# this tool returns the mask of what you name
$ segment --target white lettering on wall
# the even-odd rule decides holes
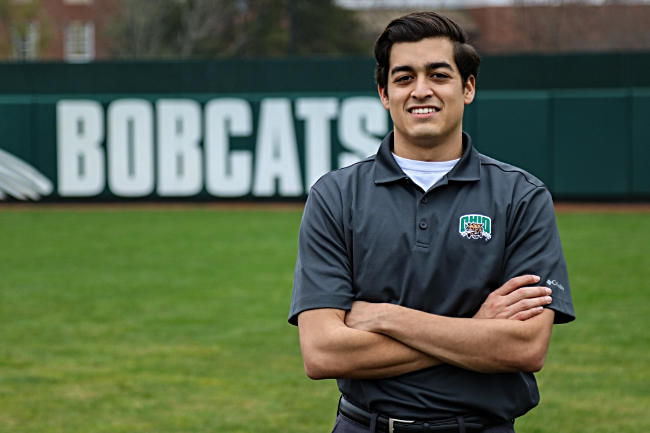
[[[250,192],[252,172],[252,155],[250,151],[242,150],[230,151],[229,137],[246,137],[252,135],[252,115],[249,103],[243,99],[226,98],[209,101],[205,109],[205,127],[206,177],[206,189],[213,196],[233,197],[242,196]]]
[[[257,146],[255,158],[255,166],[254,195],[259,196],[272,196],[276,191],[276,180],[278,185],[278,193],[283,196],[299,196],[303,191],[301,184],[295,134],[290,100],[283,98],[270,98],[262,101],[260,109],[260,117],[257,138]]]
[[[331,170],[331,121],[336,118],[337,114],[338,104],[336,98],[301,98],[296,101],[296,117],[305,121],[305,190],[308,191],[311,186],[324,174]]]
[[[377,97],[352,97],[340,100],[335,97],[304,97],[295,99],[295,114],[290,98],[271,97],[260,100],[258,112],[253,103],[243,98],[217,98],[206,102],[203,114],[200,102],[192,99],[160,99],[154,103],[143,99],[121,99],[112,101],[108,106],[106,116],[101,103],[89,100],[64,100],[57,103],[57,141],[58,192],[61,197],[90,197],[104,193],[108,181],[109,192],[119,197],[141,197],[153,194],[162,197],[187,197],[200,195],[204,185],[208,194],[217,197],[295,197],[306,193],[316,180],[332,168],[333,162],[338,167],[350,164],[375,153],[388,127],[388,115]],[[334,156],[332,151],[335,142],[343,146],[345,151]],[[296,123],[302,136],[296,137]],[[336,127],[336,136],[332,136],[332,129]]]
[[[376,138],[385,134],[388,128],[386,111],[378,98],[374,97],[352,97],[343,101],[339,118],[339,138],[341,143],[352,152],[344,152],[339,155],[339,168],[352,164],[377,152],[382,139]]]
[[[190,196],[198,194],[201,190],[203,185],[202,154],[199,144],[202,136],[201,123],[201,110],[199,104],[195,101],[186,99],[182,100],[163,99],[156,102],[158,155],[157,162],[157,193],[161,196]]]
[[[104,152],[101,146],[104,136],[103,110],[99,102],[84,100],[69,100],[57,102],[57,153],[58,195],[72,197],[86,197],[98,195],[105,189],[105,162]]]
[[[115,101],[109,105],[107,118],[108,128],[108,143],[107,147],[109,164],[108,177],[109,187],[116,196],[131,197],[145,196],[153,192],[154,186],[153,141],[153,119],[152,106],[148,101],[133,99],[125,99]]]

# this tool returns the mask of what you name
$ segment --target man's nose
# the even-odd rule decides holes
[[[415,82],[415,87],[412,92],[411,96],[416,99],[424,99],[429,97],[433,95],[433,92],[429,82],[424,78],[418,78]]]

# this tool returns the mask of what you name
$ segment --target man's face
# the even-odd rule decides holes
[[[426,149],[460,143],[462,139],[462,118],[465,105],[471,103],[474,98],[475,86],[474,76],[464,84],[454,60],[452,41],[445,37],[435,37],[413,42],[396,43],[391,47],[387,85],[386,89],[379,88],[379,93],[383,104],[389,111],[394,124],[395,142],[395,151],[399,156],[415,157],[409,150]]]

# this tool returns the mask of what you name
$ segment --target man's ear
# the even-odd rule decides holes
[[[471,104],[475,96],[476,86],[476,80],[474,76],[470,75],[464,85],[464,104],[467,105]]]
[[[379,84],[378,86],[378,93],[383,106],[388,110],[389,108],[389,100],[387,90],[386,88],[382,88]]]

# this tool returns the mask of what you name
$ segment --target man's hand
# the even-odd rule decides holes
[[[336,309],[315,309],[302,312],[298,318],[299,335],[305,370],[308,376],[313,379],[340,378],[371,379],[393,377],[441,364],[439,360],[401,343],[394,339],[378,333],[360,331],[344,325],[345,311]]]
[[[534,275],[524,275],[511,279],[502,286],[491,293],[486,299],[474,317],[482,319],[496,319],[527,320],[542,313],[544,305],[550,304],[552,300],[550,296],[552,290],[547,287],[529,286],[539,282],[540,278]]]
[[[388,303],[372,303],[356,301],[345,315],[344,322],[348,328],[387,336],[412,348],[443,362],[478,372],[538,371],[543,366],[549,343],[555,311],[541,307],[550,303],[549,288],[528,286],[539,282],[539,276],[525,275],[512,279],[490,294],[473,318],[454,318],[436,315]]]
[[[524,321],[542,313],[543,306],[551,303],[551,291],[548,287],[529,286],[540,281],[540,277],[533,275],[524,275],[511,279],[502,286],[494,291],[489,295],[473,318],[482,319],[507,319]],[[345,323],[348,327],[365,331],[382,333],[381,327],[384,315],[390,312],[391,305],[383,303],[370,303],[362,301],[356,301],[345,317]]]
[[[380,333],[383,331],[378,327],[382,322],[382,309],[393,307],[391,304],[379,303],[371,303],[363,301],[355,301],[352,306],[351,310],[346,313],[345,318],[345,325],[351,328],[363,331],[370,332]]]

